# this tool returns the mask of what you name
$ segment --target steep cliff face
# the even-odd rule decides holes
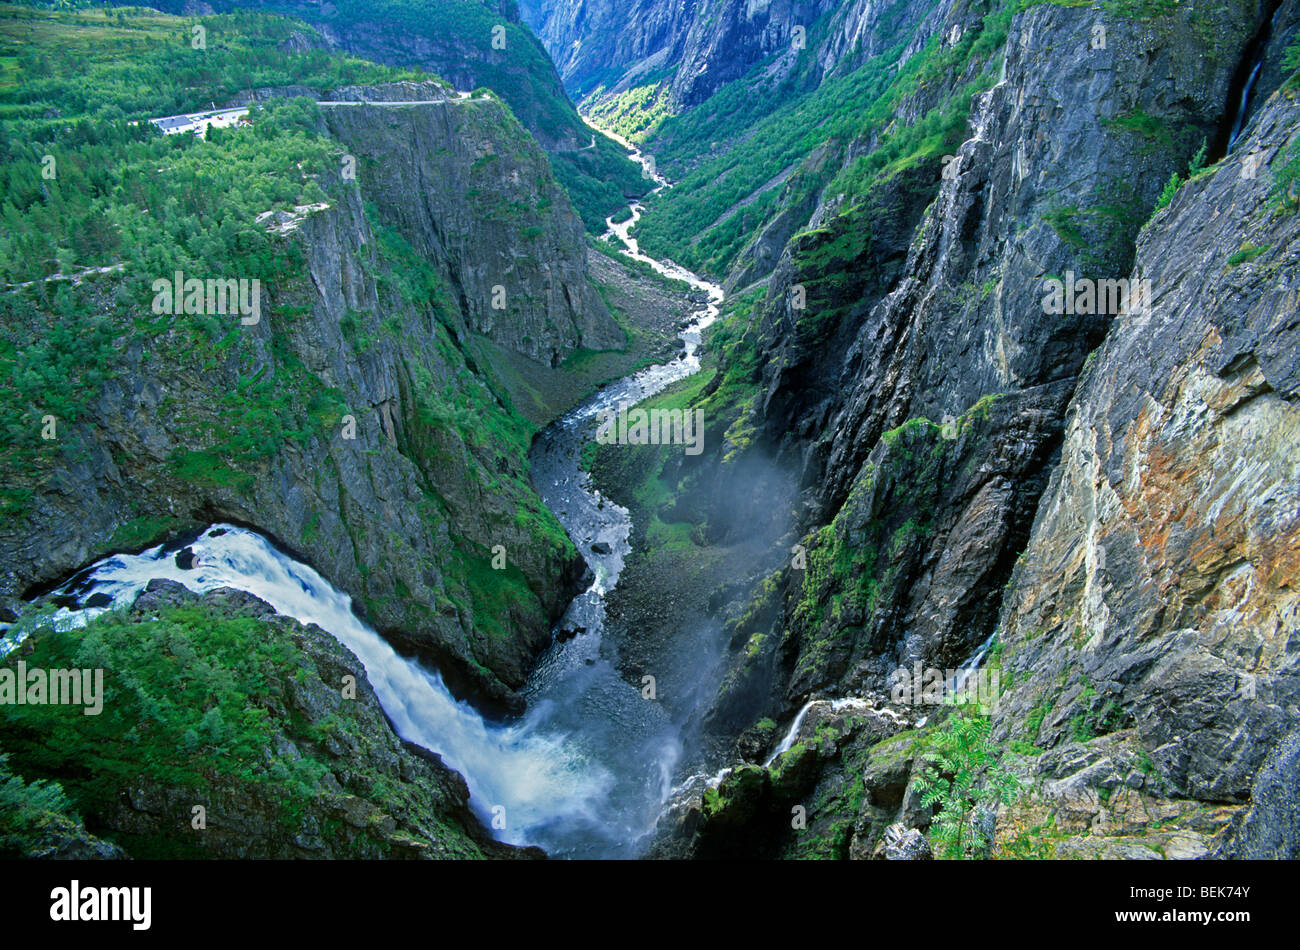
[[[1238,78],[1242,93],[1238,101],[1240,114],[1237,122],[1227,130],[1228,134],[1244,132],[1246,126],[1269,98],[1287,79],[1292,70],[1285,66],[1287,48],[1300,30],[1300,3],[1295,0],[1284,0],[1276,5],[1273,15],[1257,34],[1253,44],[1255,54],[1250,61],[1243,61]]]
[[[1293,85],[1261,107],[1237,153],[1187,183],[1139,236],[1132,277],[1152,280],[1149,306],[1117,318],[1070,401],[1063,445],[1000,614],[998,643],[984,665],[1000,673],[1000,697],[991,707],[992,738],[1019,785],[1014,801],[971,816],[991,837],[985,846],[1006,857],[1116,858],[1295,857],[1300,850],[1295,817],[1297,695],[1296,620],[1296,340],[1300,300],[1294,278],[1300,221],[1287,188],[1300,158],[1300,110]],[[887,827],[930,828],[936,813],[921,803],[918,778],[947,710],[897,703],[867,682],[848,701],[811,703],[789,750],[765,768],[739,764],[712,789],[685,794],[663,820],[655,853],[666,856],[898,858]],[[742,733],[737,751],[758,762],[776,737],[771,723]],[[793,808],[802,808],[806,824],[783,831]]]
[[[1186,184],[1140,237],[1135,271],[1153,283],[1151,307],[1120,319],[1093,358],[1069,410],[1061,456],[1040,506],[1030,541],[1017,567],[1002,620],[1003,668],[1015,681],[995,719],[1004,734],[1051,747],[1070,741],[1070,720],[1108,708],[1124,721],[1169,788],[1187,797],[1218,802],[1243,802],[1268,752],[1294,726],[1300,710],[1300,646],[1296,643],[1297,593],[1300,414],[1297,405],[1300,288],[1297,284],[1300,220],[1273,189],[1278,172],[1295,158],[1300,109],[1292,87],[1262,107],[1241,147],[1215,170]],[[1035,731],[1024,725],[1034,707],[1046,710]]]
[[[688,109],[706,99],[728,83],[747,76],[758,66],[764,79],[779,81],[791,76],[803,50],[811,51],[811,82],[850,68],[891,46],[935,5],[908,1],[857,0],[846,5],[827,0],[729,0],[718,3],[672,3],[661,0],[537,0],[519,5],[522,18],[533,28],[553,58],[565,85],[577,100],[595,92],[593,103],[640,86],[662,87],[676,109]]]
[[[489,367],[478,367],[472,344],[477,336],[542,360],[535,374],[578,346],[600,346],[622,336],[587,281],[580,225],[525,132],[495,98],[449,98],[435,85],[375,89],[374,98],[412,98],[416,104],[324,106],[317,122],[340,137],[333,173],[321,178],[330,200],[259,220],[301,264],[266,289],[259,323],[232,328],[217,346],[181,314],[161,336],[123,335],[120,365],[76,423],[68,420],[47,469],[14,476],[33,487],[30,504],[3,526],[4,594],[13,598],[115,549],[153,540],[166,530],[220,517],[258,526],[310,561],[358,601],[377,628],[441,665],[456,686],[506,702],[520,684],[583,569],[576,552],[530,488],[525,465],[531,426],[512,412]],[[81,287],[89,307],[104,307],[116,289],[109,283]],[[44,318],[38,301],[23,312],[33,334]],[[505,571],[488,567],[496,544],[508,552]],[[356,159],[356,179],[340,179],[348,157]],[[504,287],[504,310],[492,309],[495,286]],[[468,200],[494,213],[470,213]],[[321,98],[364,95],[350,89]]]
[[[1295,756],[1282,748],[1261,772],[1266,755],[1294,725],[1293,490],[1290,340],[1297,304],[1286,263],[1293,238],[1292,153],[1276,156],[1296,130],[1292,86],[1249,111],[1245,133],[1228,157],[1203,173],[1200,165],[1221,158],[1258,53],[1294,40],[1260,41],[1277,7],[1197,5],[1154,18],[1111,9],[1099,33],[1096,11],[1039,5],[1013,15],[994,59],[972,55],[898,103],[895,122],[914,121],[975,79],[966,138],[941,165],[905,164],[856,193],[826,188],[806,230],[789,240],[753,324],[722,343],[722,385],[758,384],[725,437],[720,483],[736,474],[735,459],[771,457],[777,467],[802,473],[807,533],[792,558],[746,596],[716,595],[730,605],[733,660],[707,724],[753,763],[776,741],[768,715],[788,720],[810,696],[858,696],[860,708],[826,712],[800,730],[796,748],[768,769],[740,769],[670,815],[662,852],[708,854],[717,832],[753,831],[800,803],[809,809],[809,833],[761,837],[745,854],[871,856],[891,820],[925,828],[933,816],[918,804],[913,773],[928,745],[914,710],[894,708],[881,726],[876,712],[889,702],[888,675],[902,664],[953,669],[999,629],[1000,666],[1014,685],[993,719],[995,740],[1024,752],[1028,794],[997,821],[1004,844],[1054,821],[1065,838],[1091,828],[1098,845],[1042,839],[1065,855],[1205,855],[1236,814],[1240,854],[1277,845],[1237,809],[1253,792],[1276,815]],[[1190,162],[1193,180],[1136,240],[1169,177]],[[974,27],[968,10],[954,9],[938,36],[955,54]],[[878,135],[854,144],[867,157],[889,140]],[[1248,702],[1235,692],[1247,673],[1257,691]],[[1258,75],[1278,74],[1267,55]]]
[[[761,0],[750,2],[735,1],[722,4],[699,4],[675,59],[670,94],[673,101],[681,107],[688,107],[705,99],[727,82],[740,78],[759,62],[773,56],[773,61],[765,65],[770,74],[779,77],[789,73],[801,49],[807,45],[807,34],[815,22],[836,5],[826,0],[803,2],[796,0]]]
[[[551,176],[545,156],[531,140],[508,132],[514,124],[501,103],[488,95],[464,98],[441,96],[409,107],[391,102],[331,106],[324,110],[329,133],[357,157],[381,218],[399,231],[420,256],[439,262],[440,274],[471,329],[512,350],[554,367],[576,348],[609,349],[623,345],[623,334],[588,279],[582,225],[569,210],[567,198]],[[417,101],[432,94],[426,86],[403,90],[405,99]],[[343,101],[366,92],[344,88],[332,94]]]
[[[1197,34],[1133,24],[1110,30],[1104,49],[1094,47],[1091,15],[1055,6],[1031,8],[1012,21],[1003,62],[988,63],[998,80],[972,100],[969,136],[948,162],[935,199],[923,216],[911,195],[924,183],[924,166],[873,186],[863,201],[825,195],[808,231],[792,240],[773,277],[756,337],[763,380],[753,413],[762,444],[801,474],[813,506],[804,525],[826,525],[803,540],[812,560],[807,572],[787,575],[787,607],[779,642],[793,664],[786,702],[835,684],[841,692],[871,685],[896,663],[957,664],[994,630],[1000,590],[1027,535],[1080,366],[1123,304],[1119,299],[1050,313],[1048,279],[1122,280],[1130,272],[1133,238],[1170,173],[1220,128],[1234,73],[1262,13],[1252,4],[1238,11],[1215,7],[1214,33],[1223,45],[1202,58]],[[1038,68],[1051,49],[1058,60],[1052,71]]]
[[[629,83],[649,72],[672,69],[677,63],[686,32],[693,21],[697,6],[694,2],[666,3],[655,0],[597,0],[590,2],[528,0],[519,5],[521,17],[534,31],[549,53],[566,87],[579,99],[602,81],[613,88],[626,77]]]

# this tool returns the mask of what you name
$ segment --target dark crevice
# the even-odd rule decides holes
[[[1247,45],[1233,76],[1219,121],[1219,127],[1208,153],[1207,164],[1212,164],[1224,158],[1228,152],[1239,115],[1241,117],[1243,134],[1253,96],[1247,94],[1250,83],[1256,76],[1272,33],[1272,25],[1283,0],[1268,0],[1262,15],[1262,21],[1253,38]]]

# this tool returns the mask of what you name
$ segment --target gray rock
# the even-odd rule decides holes
[[[907,828],[901,824],[895,824],[886,829],[882,856],[886,860],[933,860],[932,850],[928,841],[920,831],[914,828]]]
[[[1142,233],[1133,275],[1152,281],[1152,305],[1118,320],[1073,398],[1060,462],[1053,474],[1003,613],[1004,663],[1021,673],[997,713],[998,735],[1027,738],[1047,746],[1131,720],[1159,779],[1179,793],[1206,801],[1241,803],[1251,795],[1255,773],[1300,715],[1300,644],[1295,635],[1293,576],[1298,531],[1293,513],[1300,502],[1300,429],[1293,404],[1300,391],[1300,319],[1296,311],[1300,218],[1273,212],[1270,172],[1300,121],[1295,100],[1278,93],[1261,109],[1246,140],[1213,172],[1188,183]],[[1047,709],[1037,736],[1022,736],[1022,724],[1036,707]],[[1257,176],[1246,175],[1243,164],[1252,153],[1262,162]],[[1244,262],[1233,257],[1246,246],[1267,249]]]
[[[1228,831],[1225,842],[1216,850],[1214,857],[1249,859],[1294,859],[1300,856],[1300,730],[1295,730],[1276,745],[1255,777],[1251,793],[1251,806]]]

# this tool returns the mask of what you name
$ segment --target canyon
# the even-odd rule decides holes
[[[87,268],[129,263],[76,284],[6,270],[3,370],[17,383],[0,548],[7,663],[87,658],[134,662],[133,628],[214,676],[255,623],[275,630],[274,648],[251,653],[272,722],[223,731],[199,711],[168,705],[157,735],[188,751],[137,766],[115,751],[98,777],[77,763],[78,738],[31,710],[0,725],[0,766],[28,782],[63,781],[72,805],[33,811],[26,853],[155,856],[215,857],[982,858],[1260,858],[1300,854],[1295,798],[1300,699],[1297,365],[1300,3],[1147,2],[530,0],[522,4],[166,4],[137,28],[169,31],[199,15],[229,44],[212,107],[250,106],[250,128],[213,129],[201,147],[227,150],[260,133],[298,151],[271,175],[284,195],[256,238],[76,259]],[[257,254],[264,295],[258,323],[205,328],[168,313],[146,327],[133,314],[145,277],[244,275]],[[57,441],[37,438],[42,389],[24,381],[53,326],[112,348],[111,370],[75,369]],[[972,706],[896,700],[897,670],[977,672],[997,693]],[[601,438],[619,408],[698,423],[689,439]],[[984,777],[960,795],[938,749],[973,735]],[[180,837],[199,787],[222,824],[243,823],[251,834]],[[15,30],[51,23],[107,43],[105,23],[9,14]],[[114,666],[107,666],[103,743],[125,751],[130,724],[113,717]],[[327,615],[258,584],[279,570],[331,608]],[[74,155],[71,134],[27,116],[19,131]],[[241,764],[251,748],[290,750],[291,771]],[[206,581],[172,558],[207,549],[223,565]],[[338,699],[342,675],[357,676],[358,707]],[[138,694],[182,687],[161,670]],[[273,49],[283,75],[254,70]]]

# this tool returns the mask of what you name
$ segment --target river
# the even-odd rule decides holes
[[[670,262],[643,255],[628,233],[642,211],[634,202],[630,219],[609,228],[628,255],[705,293],[707,301],[681,333],[683,349],[677,357],[609,384],[539,433],[529,454],[534,484],[593,570],[593,584],[571,602],[559,627],[583,632],[551,643],[525,686],[526,713],[510,722],[494,722],[451,695],[437,672],[401,655],[356,614],[350,598],[312,568],[283,553],[257,532],[227,524],[212,525],[195,538],[106,558],[77,575],[49,596],[62,603],[55,622],[68,627],[81,625],[104,611],[131,604],[153,578],[172,579],[200,593],[226,586],[244,590],[266,601],[279,613],[322,627],[357,655],[374,690],[399,735],[436,752],[468,781],[472,808],[501,841],[540,846],[556,858],[633,858],[643,849],[668,798],[682,751],[682,726],[636,686],[623,680],[602,650],[605,627],[605,598],[617,583],[630,550],[631,521],[628,512],[595,490],[579,462],[582,446],[593,437],[599,411],[638,402],[699,370],[701,333],[717,316],[723,290]],[[0,656],[17,645],[0,639]]]
[[[681,723],[666,714],[661,705],[621,677],[602,648],[606,625],[606,596],[616,587],[630,549],[631,520],[628,511],[594,489],[580,463],[581,447],[593,438],[598,413],[641,401],[700,370],[699,347],[703,330],[716,318],[724,291],[674,263],[644,256],[629,233],[641,213],[641,204],[633,203],[631,218],[619,224],[607,219],[611,234],[623,245],[623,253],[706,293],[708,301],[680,334],[684,349],[678,358],[645,369],[609,385],[547,427],[535,440],[529,457],[535,488],[579,549],[595,576],[590,588],[572,601],[559,627],[583,632],[569,639],[556,640],[537,665],[523,693],[546,729],[571,736],[606,767],[612,782],[600,809],[602,820],[592,827],[571,826],[548,849],[559,855],[579,857],[634,857],[650,834],[673,787],[672,780],[682,752]],[[645,162],[639,151],[629,146],[632,159]],[[661,176],[653,175],[659,189],[668,186]]]

